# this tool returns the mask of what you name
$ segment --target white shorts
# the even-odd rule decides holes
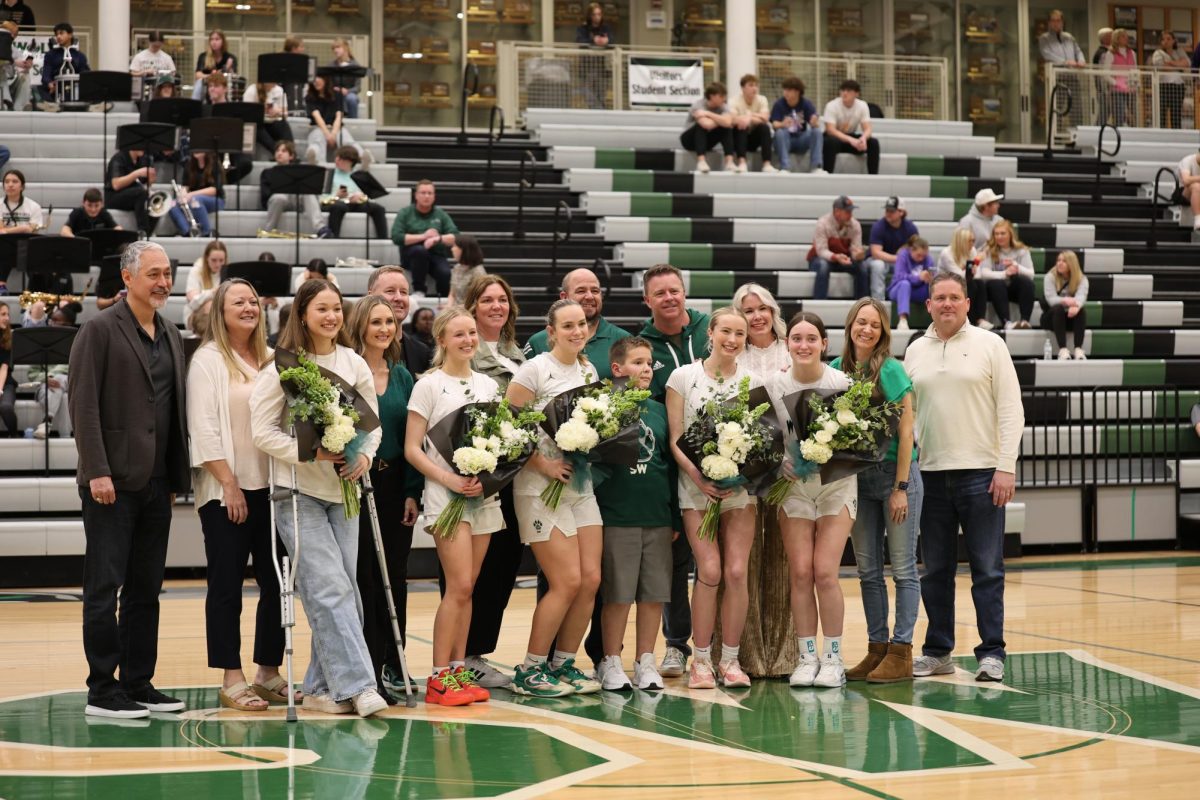
[[[469,499],[461,521],[471,526],[472,535],[490,534],[504,529],[505,525],[498,494],[475,503]],[[449,503],[451,494],[445,487],[431,480],[426,480],[423,494],[423,502],[426,532],[433,533],[432,527],[437,518]]]
[[[514,495],[514,503],[519,525],[519,533],[522,544],[529,544],[548,541],[553,529],[558,528],[566,537],[575,536],[579,528],[589,526],[602,526],[603,522],[597,502],[591,493],[580,495],[568,490],[563,493],[558,509],[550,510],[539,495]]]
[[[681,474],[678,479],[678,501],[681,510],[694,510],[703,512],[708,507],[709,499],[701,490],[687,475]],[[723,500],[721,507],[722,513],[727,511],[740,509],[757,504],[757,498],[750,495],[744,487],[738,487],[731,496]]]
[[[840,514],[843,507],[848,508],[851,521],[856,518],[857,511],[857,475],[840,479],[830,484],[822,484],[818,474],[808,478],[794,482],[782,505],[783,514],[788,518],[811,520]]]

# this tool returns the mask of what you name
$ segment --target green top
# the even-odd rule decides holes
[[[628,332],[601,317],[595,334],[586,345],[584,352],[597,374],[597,380],[612,378],[609,351],[614,342],[630,336]],[[547,332],[543,329],[531,335],[523,350],[526,360],[550,350]]]
[[[902,364],[893,357],[888,357],[884,362],[881,369],[878,388],[885,400],[899,403],[903,397],[913,391],[913,385]],[[898,458],[898,437],[894,437],[885,457],[887,461],[896,462]],[[829,364],[834,368],[839,368],[842,360],[840,355]],[[917,462],[918,452],[914,442],[912,457],[913,462]]]
[[[432,227],[442,235],[459,233],[459,230],[449,215],[435,204],[426,215],[417,211],[415,204],[411,204],[397,212],[390,235],[394,243],[403,248],[405,235],[423,233]],[[440,243],[431,248],[431,252],[447,257],[451,256],[449,249],[444,243]]]
[[[650,387],[652,399],[664,401],[667,382],[672,372],[676,369],[702,359],[708,355],[708,334],[709,316],[693,309],[687,309],[689,320],[679,335],[670,336],[654,328],[653,318],[647,319],[639,335],[651,342],[654,374]]]
[[[404,458],[404,441],[407,422],[408,404],[414,385],[414,378],[404,365],[397,363],[390,368],[387,391],[378,396],[379,416],[381,423],[381,439],[376,456],[389,464],[389,468],[403,470],[405,474],[405,496],[420,500],[424,479],[417,470],[408,465]]]
[[[597,485],[594,491],[605,525],[624,527],[657,527],[670,526],[673,531],[682,531],[677,495],[676,466],[669,447],[669,432],[665,405],[655,400],[647,400],[640,404],[642,408],[639,462],[631,467],[611,467],[612,474]]]

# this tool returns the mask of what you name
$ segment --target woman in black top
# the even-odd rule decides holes
[[[608,45],[612,36],[610,28],[603,19],[604,10],[600,3],[593,2],[588,5],[586,17],[583,24],[577,28],[576,43],[600,47],[604,47]]]
[[[349,131],[343,128],[343,114],[339,107],[338,99],[326,78],[318,75],[310,83],[305,99],[306,112],[313,124],[308,133],[305,160],[311,165],[327,159],[327,149],[345,146],[352,146],[358,153],[364,169],[369,168],[372,161],[369,153],[356,143]]]
[[[232,73],[237,73],[237,60],[235,56],[228,52],[225,35],[220,29],[215,29],[209,34],[208,48],[198,56],[196,65],[195,80],[193,88],[193,99],[202,99],[204,95],[204,78],[213,72]]]
[[[217,186],[215,166],[210,153],[199,151],[192,153],[186,169],[185,195],[179,202],[188,202],[201,235],[207,237],[211,232],[209,213],[224,207],[224,189]],[[182,209],[178,204],[170,209],[170,215],[182,235],[189,235],[189,227]]]
[[[0,396],[0,420],[5,425],[7,436],[14,437],[20,435],[15,410],[15,394],[17,383],[12,374],[11,352],[12,344],[12,333],[10,311],[7,305],[0,304],[0,385],[2,389]]]
[[[585,76],[583,89],[588,107],[593,108],[607,108],[607,88],[612,74],[607,65],[608,58],[601,56],[580,56],[583,61],[581,67]],[[604,11],[600,3],[593,2],[588,5],[584,23],[577,28],[575,43],[591,47],[608,47],[612,37],[611,29],[603,19]]]

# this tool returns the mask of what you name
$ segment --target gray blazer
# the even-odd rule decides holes
[[[471,362],[471,369],[488,376],[497,381],[501,393],[506,392],[508,384],[513,376],[507,367],[498,360],[488,344],[480,340],[477,351]],[[524,363],[526,359],[524,354],[514,341],[510,343],[501,341],[498,348],[503,355],[518,364]]]
[[[126,302],[122,301],[102,311],[81,328],[72,345],[70,360],[71,385],[68,400],[78,454],[77,483],[86,487],[92,479],[110,475],[117,490],[136,491],[144,488],[150,480],[155,455],[154,392],[144,347],[134,326],[136,321]],[[180,495],[190,489],[190,462],[187,449],[185,354],[178,329],[156,313],[155,326],[163,326],[175,366],[175,412],[167,452],[167,468],[171,491]]]

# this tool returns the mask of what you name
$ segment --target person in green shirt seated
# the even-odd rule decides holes
[[[589,339],[584,351],[597,372],[597,379],[611,378],[609,355],[610,349],[616,342],[631,334],[608,321],[602,316],[603,292],[598,278],[590,269],[580,268],[568,273],[563,280],[560,292],[560,299],[572,299],[579,303],[584,310],[589,329]],[[550,349],[547,332],[543,329],[531,335],[522,351],[528,360]]]
[[[359,153],[353,146],[345,145],[337,149],[334,160],[335,168],[331,180],[331,192],[335,199],[329,208],[328,225],[334,238],[340,238],[341,225],[345,214],[352,211],[368,213],[371,217],[374,224],[376,238],[386,238],[388,229],[384,207],[368,199],[351,177],[351,173],[360,161]]]
[[[438,296],[447,297],[450,291],[451,267],[449,261],[450,249],[459,230],[449,215],[435,204],[437,192],[432,181],[426,179],[418,182],[413,193],[413,203],[398,213],[392,226],[391,239],[399,246],[401,265],[412,272],[413,298],[425,297],[426,278],[432,273],[436,283]]]

